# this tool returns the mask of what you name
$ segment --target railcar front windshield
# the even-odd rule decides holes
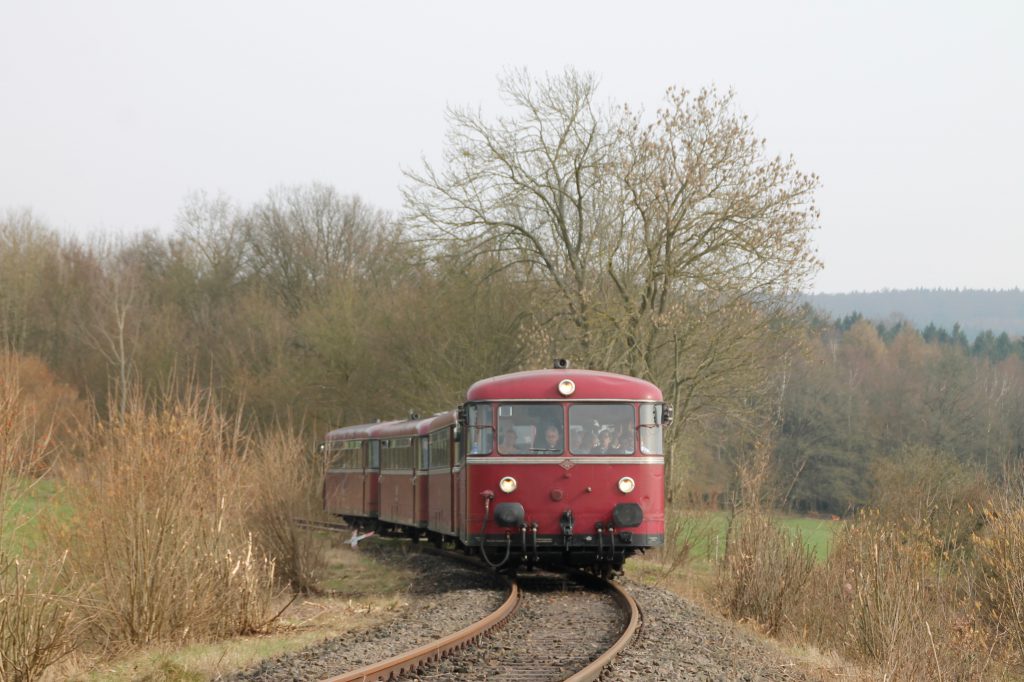
[[[572,454],[589,455],[634,455],[636,444],[636,422],[633,404],[611,403],[604,404],[594,403],[580,403],[569,406],[569,430],[570,450]]]
[[[562,454],[565,448],[564,425],[564,408],[562,404],[554,403],[506,403],[498,405],[498,453],[504,455],[555,455]]]

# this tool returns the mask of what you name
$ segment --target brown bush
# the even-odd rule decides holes
[[[250,456],[248,469],[249,497],[253,502],[246,516],[256,544],[266,555],[274,560],[279,578],[299,592],[316,592],[326,566],[324,541],[316,532],[298,527],[296,519],[315,520],[322,514],[319,487],[322,480],[321,469],[308,454],[310,450],[301,439],[284,430],[278,430],[262,435],[257,441]]]
[[[666,510],[665,527],[665,544],[655,555],[666,577],[690,564],[702,551],[707,552],[711,543],[711,538],[714,533],[714,512],[683,508],[676,506],[668,506]]]
[[[849,657],[876,666],[886,679],[978,679],[990,666],[991,642],[974,617],[969,597],[970,589],[966,564],[949,562],[936,555],[931,541],[893,522],[882,520],[877,512],[866,513],[837,533],[828,561],[814,569],[802,608],[794,613],[794,622],[803,638]]]
[[[49,668],[72,653],[78,646],[77,636],[83,623],[74,612],[75,597],[66,591],[64,577],[65,557],[27,559],[15,558],[0,550],[0,680],[37,680]]]
[[[209,397],[196,390],[184,390],[184,398],[169,397],[154,403],[133,392],[125,413],[117,421],[98,428],[86,445],[87,456],[66,471],[67,494],[75,515],[67,536],[59,539],[72,549],[69,558],[76,582],[89,592],[88,606],[100,644],[113,645],[255,632],[267,627],[274,572],[274,563],[263,556],[245,530],[244,518],[247,501],[243,481],[248,442],[239,424],[226,418]]]
[[[977,589],[982,617],[997,633],[1005,636],[1009,642],[1011,659],[1024,663],[1024,508],[1012,508],[999,512],[988,512],[989,526],[976,538],[977,576]]]
[[[983,520],[982,510],[990,494],[990,485],[983,474],[950,454],[929,448],[917,446],[906,448],[892,457],[879,460],[873,467],[876,493],[872,502],[880,519],[892,524],[902,533],[930,545],[937,556],[947,560],[957,560],[968,551],[974,532],[979,529]]]
[[[716,597],[727,613],[733,617],[751,619],[762,625],[768,633],[777,633],[801,600],[814,563],[813,553],[805,544],[800,533],[791,533],[778,527],[766,512],[755,510],[738,512],[731,518],[727,534],[725,551],[720,565],[715,587]]]
[[[64,556],[29,555],[18,537],[34,519],[27,519],[18,511],[40,482],[39,476],[53,456],[50,419],[33,408],[33,401],[25,398],[21,381],[24,359],[9,353],[0,353],[0,680],[36,680],[49,668],[74,651],[78,644],[76,636],[81,624],[72,611],[77,595],[67,590],[62,579]]]

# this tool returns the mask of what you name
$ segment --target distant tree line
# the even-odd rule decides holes
[[[921,288],[909,290],[886,290],[874,292],[855,292],[838,294],[810,294],[805,296],[806,301],[835,318],[840,319],[857,312],[872,320],[909,321],[919,329],[931,324],[949,329],[958,324],[970,340],[988,328],[996,333],[1005,332],[1011,337],[1024,336],[1024,291],[1019,288],[1006,290],[928,289]]]
[[[996,363],[1014,354],[1024,359],[1024,337],[1013,337],[1004,331],[997,334],[992,330],[985,330],[976,334],[972,342],[959,323],[954,323],[949,331],[931,321],[919,332],[925,341],[958,346],[976,357],[986,357]],[[912,324],[903,319],[892,323],[880,322],[875,323],[879,336],[887,343],[891,342],[903,329],[909,327],[913,328]],[[859,312],[854,312],[836,320],[835,325],[843,331],[848,330],[855,323],[866,318]]]

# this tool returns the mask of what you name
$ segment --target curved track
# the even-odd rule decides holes
[[[603,670],[633,639],[641,623],[640,612],[634,599],[620,585],[578,572],[567,574],[539,572],[522,576],[510,583],[509,596],[499,608],[479,621],[455,633],[380,662],[330,678],[323,682],[348,682],[378,680],[448,679],[465,675],[477,679],[517,681],[588,682],[597,679]],[[340,524],[297,520],[303,527],[340,532],[348,528]],[[464,561],[463,555],[424,548],[420,550]],[[499,632],[491,632],[504,625],[508,626]]]
[[[618,586],[581,574],[567,575],[548,573],[520,576],[518,582],[523,593],[522,605],[502,630],[445,660],[425,667],[399,679],[408,680],[451,679],[463,676],[472,679],[502,680],[508,682],[564,681],[580,682],[597,679],[604,667],[629,643],[639,626],[640,616],[634,600]]]

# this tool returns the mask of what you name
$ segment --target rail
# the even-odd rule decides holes
[[[519,604],[520,594],[517,583],[511,582],[509,597],[498,609],[479,621],[453,634],[385,660],[335,677],[329,678],[323,682],[359,682],[375,680],[390,680],[404,673],[413,671],[424,664],[436,661],[452,652],[478,640],[482,635],[503,624],[515,611]]]

